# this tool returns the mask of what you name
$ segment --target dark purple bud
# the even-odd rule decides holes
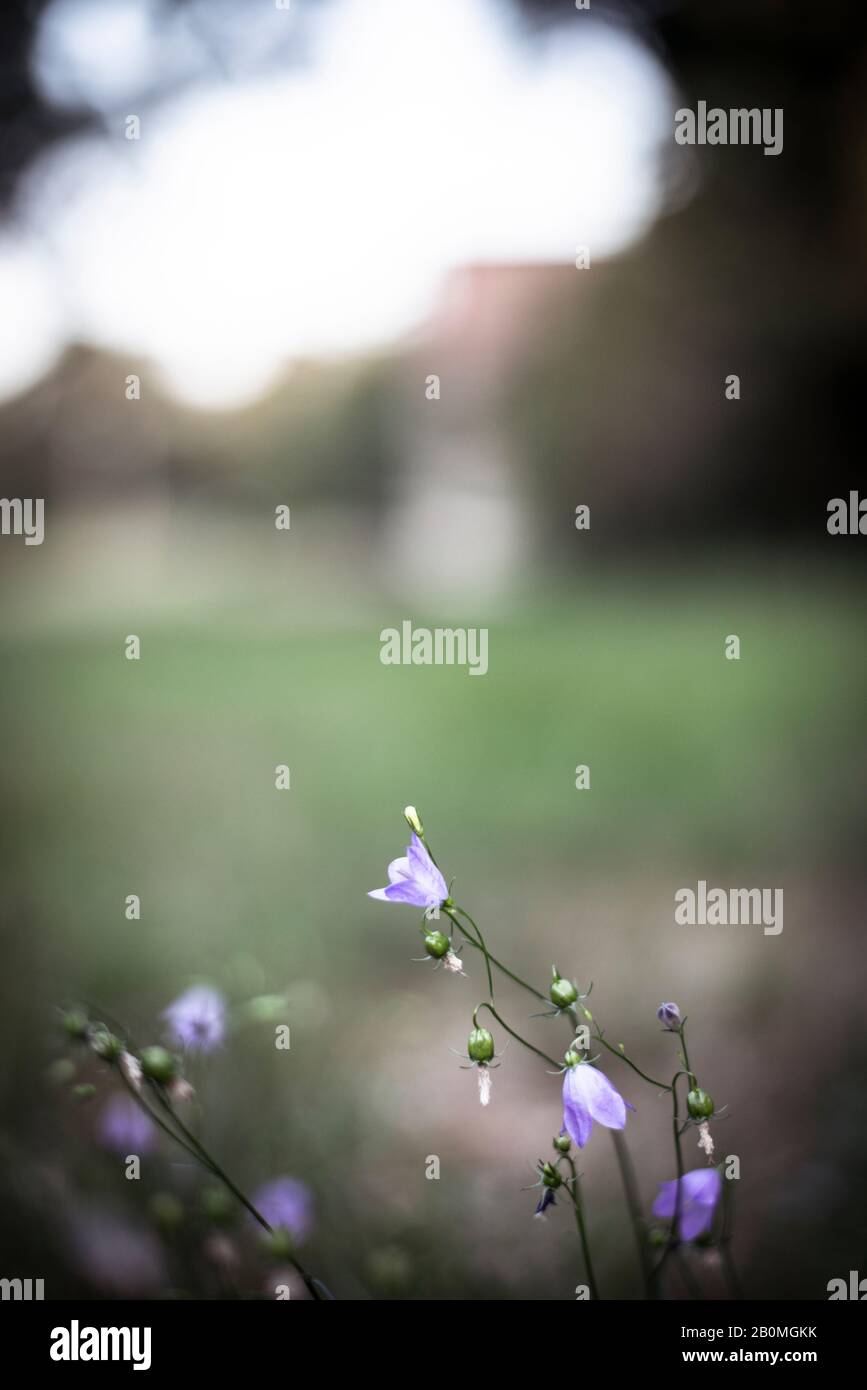
[[[662,1003],[657,1010],[657,1018],[662,1023],[663,1027],[671,1031],[676,1031],[680,1028],[682,1020],[680,1011],[676,1003],[670,1002],[666,1003]]]

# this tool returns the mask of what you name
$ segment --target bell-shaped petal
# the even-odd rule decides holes
[[[701,1168],[686,1173],[681,1181],[680,1208],[678,1216],[678,1236],[685,1241],[691,1241],[711,1228],[715,1209],[722,1190],[722,1180],[719,1170],[715,1168]],[[661,1184],[660,1190],[652,1209],[654,1216],[664,1220],[674,1220],[677,1209],[678,1178]]]
[[[594,1121],[610,1129],[624,1129],[626,1122],[626,1103],[606,1076],[591,1064],[580,1063],[567,1069],[563,1084],[564,1128],[579,1148],[583,1148],[590,1135]]]
[[[385,901],[405,903],[426,909],[440,905],[448,896],[448,888],[443,876],[433,861],[424,844],[414,832],[405,857],[392,861],[388,867],[389,883],[387,887],[369,892],[368,896]]]

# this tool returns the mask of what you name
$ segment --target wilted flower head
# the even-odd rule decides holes
[[[711,1161],[715,1148],[714,1142],[707,1121],[702,1121],[699,1126],[699,1134],[698,1147],[702,1149],[707,1156],[709,1162]]]
[[[388,867],[389,884],[385,888],[369,891],[368,896],[386,901],[404,903],[427,909],[441,905],[448,897],[448,887],[443,876],[417,834],[413,832],[406,856],[391,862]]]
[[[626,1122],[627,1104],[604,1074],[590,1063],[580,1063],[567,1067],[563,1083],[564,1129],[579,1148],[583,1148],[589,1138],[594,1122],[612,1129],[624,1129]]]
[[[119,1060],[121,1071],[129,1083],[136,1092],[141,1092],[143,1077],[142,1067],[138,1059],[131,1053],[127,1051],[121,1053]]]
[[[122,1154],[143,1154],[153,1150],[157,1137],[156,1126],[129,1095],[116,1094],[107,1100],[100,1113],[97,1129],[99,1141],[104,1147]]]
[[[682,1020],[680,1011],[676,1003],[670,1002],[660,1004],[657,1010],[657,1018],[662,1024],[664,1028],[670,1031],[677,1031],[680,1027]]]
[[[548,1207],[555,1204],[555,1192],[551,1187],[545,1187],[537,1204],[534,1215],[537,1217],[544,1219]]]
[[[225,1035],[226,1006],[222,995],[215,989],[206,985],[196,985],[187,990],[167,1007],[163,1015],[167,1020],[173,1040],[178,1044],[193,1050],[210,1051],[221,1043]]]
[[[675,1179],[661,1184],[660,1190],[652,1209],[654,1216],[666,1220],[674,1220],[677,1204],[678,1184],[681,1183],[679,1219],[677,1234],[681,1240],[690,1241],[710,1230],[716,1206],[721,1193],[722,1181],[719,1170],[715,1168],[704,1168],[687,1172],[682,1179]]]
[[[311,1192],[302,1182],[287,1176],[281,1176],[262,1186],[252,1197],[253,1204],[274,1230],[288,1231],[295,1243],[301,1243],[311,1231],[313,1223],[313,1200]]]

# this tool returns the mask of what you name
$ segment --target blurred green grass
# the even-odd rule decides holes
[[[251,632],[210,619],[197,630],[168,624],[144,629],[142,661],[126,661],[119,631],[3,639],[7,880],[47,932],[78,952],[117,955],[126,893],[142,896],[144,928],[122,953],[132,971],[139,965],[134,941],[166,951],[176,969],[199,970],[200,951],[262,951],[269,966],[279,960],[286,932],[313,969],[340,943],[352,951],[353,923],[370,910],[363,891],[379,884],[406,835],[400,813],[409,799],[423,808],[435,846],[462,877],[508,884],[577,861],[600,871],[627,862],[679,863],[712,846],[716,863],[847,862],[861,774],[850,753],[858,745],[864,680],[859,607],[827,596],[751,587],[741,603],[713,586],[646,585],[639,591],[528,602],[509,622],[490,623],[490,671],[483,679],[456,668],[386,668],[379,663],[379,628],[396,621],[393,611],[328,632]],[[733,630],[742,638],[741,661],[725,661],[722,641]],[[274,790],[274,767],[291,766],[291,791]],[[591,766],[591,791],[575,791],[576,764]]]

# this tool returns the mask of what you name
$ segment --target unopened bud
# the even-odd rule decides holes
[[[123,1046],[120,1039],[101,1024],[91,1030],[89,1036],[89,1042],[92,1049],[99,1057],[106,1061],[113,1062],[119,1058],[123,1050]]]
[[[424,938],[424,944],[427,954],[438,960],[446,956],[450,948],[450,943],[449,939],[445,934],[438,930],[434,930],[426,934]]]
[[[656,1011],[658,1020],[662,1023],[663,1027],[670,1031],[676,1031],[680,1028],[682,1020],[679,1008],[676,1003],[670,1002],[666,1003],[662,1003]]]
[[[146,1077],[162,1084],[167,1084],[173,1080],[177,1074],[178,1067],[176,1058],[162,1046],[155,1045],[144,1048],[139,1055],[142,1071]]]
[[[707,1092],[700,1088],[695,1088],[688,1093],[687,1100],[687,1107],[691,1117],[697,1119],[707,1119],[714,1114],[714,1103],[712,1098]]]
[[[71,1038],[82,1039],[86,1037],[89,1025],[89,1020],[85,1012],[79,1009],[70,1009],[64,1014],[62,1022],[64,1030]]]
[[[569,1135],[564,1133],[559,1135],[554,1138],[553,1143],[554,1148],[561,1153],[568,1153],[571,1147],[571,1140]]]
[[[404,815],[407,822],[411,829],[419,836],[423,836],[423,826],[419,815],[416,809],[413,805],[407,805],[404,810]]]
[[[470,1034],[468,1042],[468,1055],[471,1061],[478,1063],[488,1063],[494,1056],[494,1041],[491,1033],[485,1028],[475,1027]]]
[[[552,1002],[559,1008],[567,1008],[576,1002],[578,995],[577,989],[571,981],[558,977],[553,980],[549,991]]]

